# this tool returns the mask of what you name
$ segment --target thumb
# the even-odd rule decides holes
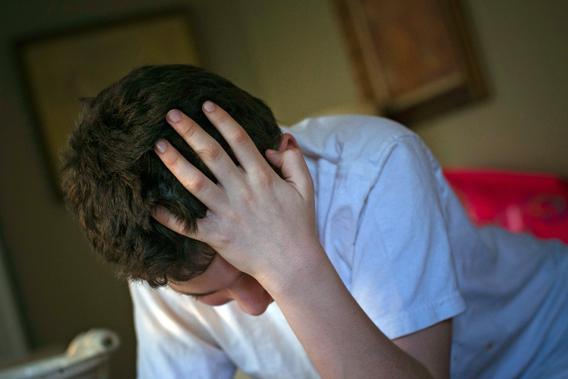
[[[313,196],[313,186],[310,174],[305,161],[301,152],[298,148],[291,148],[283,151],[278,151],[270,149],[266,150],[266,156],[270,163],[280,171],[283,179],[295,187],[301,195],[305,198]]]

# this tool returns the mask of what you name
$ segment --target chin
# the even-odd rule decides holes
[[[248,311],[247,313],[252,316],[254,316],[256,317],[261,315],[264,314],[267,308],[266,308],[255,311]]]
[[[270,297],[264,302],[256,304],[253,306],[249,306],[245,308],[241,308],[244,312],[252,316],[259,316],[265,313],[268,307],[273,301],[274,300]]]

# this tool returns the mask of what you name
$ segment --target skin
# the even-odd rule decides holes
[[[260,315],[265,312],[267,308],[273,301],[269,293],[251,276],[243,273],[230,264],[224,259],[220,255],[216,255],[212,262],[204,273],[188,281],[182,282],[169,280],[168,285],[177,292],[187,295],[192,296],[202,303],[212,306],[217,306],[225,304],[232,301],[236,301],[242,311],[255,316]]]
[[[156,151],[165,165],[189,191],[202,201],[209,209],[206,217],[198,221],[198,232],[190,234],[182,223],[162,208],[155,209],[154,218],[174,231],[207,243],[219,253],[204,274],[185,282],[171,282],[170,287],[178,292],[199,297],[199,301],[214,306],[235,300],[243,311],[253,315],[262,314],[274,298],[322,378],[413,378],[448,378],[451,334],[451,322],[447,321],[394,341],[389,340],[370,320],[348,292],[329,261],[317,237],[315,226],[313,185],[302,154],[292,136],[285,133],[279,149],[265,151],[266,161],[244,130],[223,109],[207,101],[202,110],[233,149],[241,166],[236,166],[217,142],[206,133],[192,120],[177,110],[169,111],[167,118],[169,123],[199,155],[219,180],[216,185],[188,162],[164,139],[157,142]],[[282,177],[278,176],[268,163],[281,170]]]

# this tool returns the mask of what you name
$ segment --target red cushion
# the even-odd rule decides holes
[[[514,232],[529,232],[541,238],[559,238],[568,244],[568,181],[549,174],[478,170],[446,169],[444,173],[448,181],[455,191],[472,219],[477,225],[496,224]]]

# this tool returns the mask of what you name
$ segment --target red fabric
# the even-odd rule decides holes
[[[529,232],[541,238],[557,238],[568,243],[568,181],[548,174],[518,173],[514,172],[447,169],[444,173],[448,181],[455,191],[472,219],[477,225],[496,224],[514,232]]]

